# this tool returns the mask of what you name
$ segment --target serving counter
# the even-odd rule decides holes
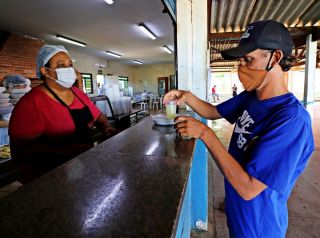
[[[188,212],[192,189],[189,184],[193,182],[190,177],[195,151],[195,140],[185,140],[178,138],[172,126],[166,127],[156,126],[149,117],[144,120],[64,164],[11,194],[0,201],[0,237],[135,237],[186,237],[191,233],[186,233],[191,226],[185,223],[191,216]],[[205,181],[199,181],[202,186],[206,185]]]

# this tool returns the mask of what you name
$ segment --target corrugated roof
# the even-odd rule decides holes
[[[209,36],[211,56],[211,62],[212,66],[216,67],[217,62],[224,62],[221,58],[219,51],[236,46],[239,42],[243,31],[249,23],[260,20],[272,19],[281,22],[288,27],[294,39],[297,50],[293,52],[301,61],[304,57],[304,47],[307,34],[313,34],[313,40],[317,40],[320,39],[320,0],[302,0],[298,1],[294,0],[211,0],[211,6],[209,6],[210,22],[210,32]]]

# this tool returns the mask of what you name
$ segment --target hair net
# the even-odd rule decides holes
[[[37,68],[36,70],[37,78],[41,78],[40,68],[47,64],[50,59],[56,54],[60,52],[64,52],[68,54],[68,52],[63,45],[44,45],[39,51],[37,57],[37,62],[36,60]]]
[[[2,83],[3,86],[8,87],[11,85],[13,86],[18,85],[27,85],[29,87],[31,83],[29,79],[26,78],[21,75],[8,75]]]

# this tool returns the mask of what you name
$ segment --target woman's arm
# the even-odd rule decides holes
[[[101,113],[96,120],[95,123],[96,126],[107,135],[113,135],[117,133],[117,131],[116,129],[112,127],[107,118],[104,114]]]

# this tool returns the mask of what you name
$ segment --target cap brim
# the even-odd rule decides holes
[[[221,52],[222,57],[227,60],[231,60],[240,58],[253,51],[257,49],[258,48],[254,45],[243,45],[241,46],[240,46],[233,48],[222,51]]]

